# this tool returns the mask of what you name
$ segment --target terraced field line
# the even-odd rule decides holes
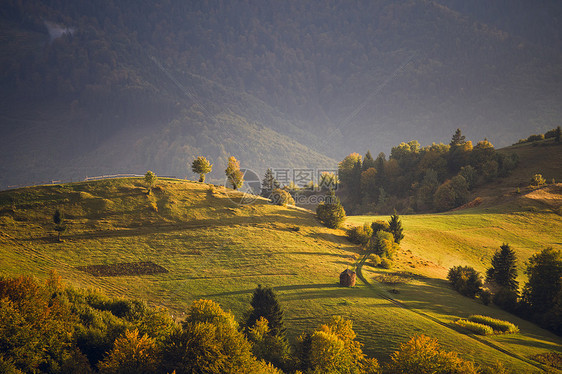
[[[58,262],[51,257],[46,255],[44,251],[40,251],[34,248],[23,243],[19,240],[13,237],[8,234],[0,232],[0,240],[7,244],[16,251],[21,252],[24,256],[28,256],[30,260],[36,260],[38,259],[43,261],[54,266],[63,266],[71,269],[73,268],[68,265],[62,262]]]
[[[382,298],[403,309],[407,310],[457,333],[458,333],[455,329],[448,324],[418,310],[410,308],[409,306],[393,298],[382,292],[367,280],[362,273],[362,268],[368,257],[372,253],[369,251],[361,258],[356,267],[356,273],[358,278],[368,287],[377,294],[377,296]],[[489,341],[480,338],[472,334],[466,334],[466,336],[475,340],[506,355],[534,366],[541,370],[546,371],[545,367],[538,363],[516,354]]]

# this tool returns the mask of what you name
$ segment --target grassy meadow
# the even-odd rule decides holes
[[[339,273],[347,268],[355,268],[362,256],[361,249],[347,242],[344,231],[324,228],[311,212],[299,208],[272,206],[263,198],[246,205],[243,194],[215,186],[180,180],[160,180],[150,195],[140,179],[120,179],[83,183],[42,186],[0,192],[0,275],[31,274],[43,279],[54,268],[68,284],[80,287],[98,287],[109,295],[144,299],[151,305],[165,307],[178,319],[193,300],[205,298],[219,302],[224,309],[233,311],[240,322],[249,307],[250,296],[258,284],[275,287],[284,308],[289,338],[310,330],[336,314],[351,319],[366,353],[383,360],[411,336],[422,333],[438,338],[443,346],[479,363],[494,364],[497,360],[521,373],[539,370],[529,356],[549,351],[562,351],[560,338],[498,309],[461,296],[451,290],[443,279],[449,266],[460,264],[471,265],[482,271],[487,267],[492,254],[504,241],[513,246],[521,261],[544,246],[562,244],[560,216],[540,210],[511,212],[468,210],[445,214],[402,217],[406,235],[394,270],[384,270],[364,265],[361,272],[367,283],[359,281],[353,289],[338,286]],[[453,321],[471,314],[487,315],[515,323],[521,330],[519,334],[475,337],[454,326]],[[86,265],[114,265],[148,261],[167,269],[166,273],[117,276],[95,276],[83,270]],[[51,216],[57,208],[64,213],[68,229],[58,243]],[[371,221],[377,217],[349,217],[348,226]],[[384,282],[386,278],[399,270],[403,279],[391,285]]]

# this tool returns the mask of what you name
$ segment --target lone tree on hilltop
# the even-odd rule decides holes
[[[66,231],[67,227],[64,223],[64,217],[62,212],[58,209],[54,212],[53,217],[53,221],[55,225],[54,229],[57,233],[58,234],[57,238],[60,243],[61,240],[61,233],[65,231]]]
[[[284,326],[284,312],[273,289],[269,287],[263,287],[260,284],[254,291],[251,302],[252,309],[248,316],[246,323],[247,328],[254,326],[261,317],[265,318],[268,322],[271,336],[284,336],[286,329]]]
[[[517,292],[518,288],[517,275],[516,254],[510,247],[508,244],[503,244],[495,253],[491,262],[491,266],[486,273],[486,280],[511,291]]]
[[[212,166],[213,166],[205,157],[201,156],[198,156],[192,163],[192,171],[200,176],[199,180],[202,184],[205,180],[205,176],[212,171]]]
[[[404,237],[402,225],[401,220],[398,214],[397,213],[394,209],[394,213],[391,217],[388,223],[389,223],[389,229],[390,233],[394,236],[394,240],[398,245],[400,242]]]
[[[244,180],[244,175],[240,168],[240,164],[238,160],[232,155],[229,159],[227,167],[225,171],[226,177],[232,188],[236,190],[242,187]]]
[[[157,178],[156,174],[149,170],[150,171],[147,171],[144,177],[144,180],[147,185],[148,189],[148,194],[150,194],[152,189],[158,178]]]

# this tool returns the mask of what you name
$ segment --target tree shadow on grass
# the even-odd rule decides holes
[[[187,221],[179,221],[175,223],[156,223],[139,227],[126,227],[121,229],[108,231],[97,231],[78,233],[75,234],[69,233],[65,235],[65,239],[82,240],[96,238],[119,237],[131,237],[152,234],[165,233],[185,230],[208,229],[223,227],[245,226],[253,225],[270,221],[296,226],[302,226],[302,221],[297,217],[273,214],[265,216],[245,216],[223,217],[219,219],[208,219]],[[49,237],[41,237],[17,239],[25,241],[42,241],[49,240]]]
[[[309,289],[334,288],[340,288],[339,284],[335,283],[327,283],[323,284],[315,284],[293,285],[273,287],[274,291],[287,291]],[[210,297],[229,296],[247,294],[252,294],[256,288],[249,289],[243,290],[212,294],[204,295],[204,297]]]
[[[507,336],[501,335],[507,339],[502,339],[502,343],[506,343],[511,344],[523,346],[548,350],[555,350],[562,353],[562,346],[554,342],[549,342],[552,344],[548,344],[549,341],[544,341],[545,337],[538,336],[530,334],[527,334],[527,336],[533,338],[533,340],[525,339],[521,337],[517,336]],[[539,339],[543,341],[534,340]]]

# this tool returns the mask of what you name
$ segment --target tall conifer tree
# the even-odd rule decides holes
[[[518,290],[517,274],[516,255],[515,253],[508,244],[503,244],[498,251],[496,251],[492,259],[491,266],[486,273],[486,280],[495,283],[500,286],[509,290],[514,291]]]

